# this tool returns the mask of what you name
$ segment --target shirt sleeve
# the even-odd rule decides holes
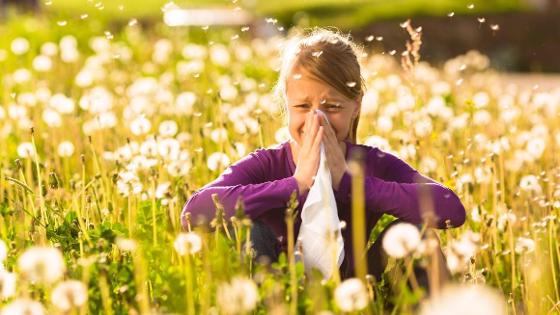
[[[216,194],[225,211],[225,216],[229,218],[235,214],[235,207],[239,197],[243,202],[245,214],[252,219],[256,218],[271,209],[286,207],[295,189],[300,204],[305,196],[299,195],[297,182],[293,176],[280,179],[267,181],[265,175],[270,169],[270,163],[262,156],[264,151],[257,151],[252,153],[229,167],[216,179],[195,192],[186,203],[182,211],[181,220],[184,227],[186,227],[185,214],[190,213],[194,223],[201,219],[207,222],[215,216],[216,208],[211,195]]]
[[[368,167],[376,169],[377,176],[366,174],[365,179],[366,210],[378,213],[386,213],[413,224],[420,224],[424,222],[423,216],[431,208],[435,217],[435,224],[437,228],[456,227],[464,223],[466,214],[464,207],[458,197],[452,190],[429,178],[422,175],[408,164],[392,154],[381,152],[377,148],[373,148],[368,155],[367,159]],[[351,199],[351,176],[347,171],[343,176],[338,189],[335,193],[338,199]]]

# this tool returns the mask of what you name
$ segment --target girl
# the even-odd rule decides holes
[[[374,147],[356,144],[356,132],[359,120],[364,84],[354,46],[348,38],[327,30],[319,29],[304,37],[297,39],[285,50],[277,88],[284,101],[284,108],[287,113],[290,140],[270,148],[256,150],[227,169],[215,180],[194,193],[183,208],[183,215],[188,212],[195,221],[200,217],[208,221],[214,217],[215,209],[211,196],[215,192],[224,206],[227,219],[233,215],[236,202],[240,196],[244,204],[245,213],[254,221],[251,238],[257,257],[266,257],[274,262],[286,247],[285,209],[292,193],[297,192],[299,205],[296,210],[300,213],[319,166],[321,142],[325,149],[327,164],[331,172],[333,190],[340,220],[348,223],[342,234],[344,241],[345,257],[340,269],[343,278],[354,276],[353,270],[351,202],[352,198],[351,177],[346,163],[351,155],[358,152],[364,157],[366,222],[368,236],[384,212],[404,221],[418,225],[424,222],[420,205],[420,192],[429,194],[435,217],[435,228],[456,227],[462,225],[465,219],[465,211],[461,202],[454,192],[429,178],[421,175],[409,165],[395,156]],[[368,252],[368,273],[379,278],[384,270],[386,262],[381,246],[382,233]],[[295,225],[295,235],[298,235],[301,219],[298,215]],[[328,121],[316,112],[317,108],[324,112]]]

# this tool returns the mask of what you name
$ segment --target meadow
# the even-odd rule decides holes
[[[357,141],[392,153],[456,191],[467,210],[467,222],[460,228],[437,231],[453,277],[432,296],[406,285],[412,264],[430,264],[430,238],[394,239],[391,245],[395,252],[381,283],[367,276],[341,281],[335,278],[327,280],[305,274],[293,248],[270,268],[253,263],[248,235],[251,223],[239,207],[237,215],[229,220],[219,210],[209,226],[190,225],[186,231],[181,228],[180,212],[189,195],[216,177],[231,164],[256,149],[288,140],[280,101],[273,93],[279,62],[279,52],[287,37],[281,35],[265,39],[251,38],[248,27],[171,29],[160,23],[148,28],[131,18],[122,29],[114,30],[89,17],[64,20],[21,16],[1,24],[0,55],[0,306],[3,314],[343,314],[560,314],[560,256],[558,214],[560,207],[560,172],[558,161],[560,142],[560,87],[553,90],[507,84],[500,73],[491,69],[488,58],[473,50],[448,61],[439,69],[414,58],[416,54],[397,52],[375,53],[372,48],[383,38],[366,38],[361,58],[367,87]],[[290,227],[294,221],[293,204],[287,206],[286,221]],[[386,216],[371,237],[394,218]]]

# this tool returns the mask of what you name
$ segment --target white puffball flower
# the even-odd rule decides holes
[[[182,256],[189,254],[195,254],[201,250],[202,244],[202,239],[197,233],[193,232],[189,232],[185,233],[180,233],[177,237],[174,242],[174,247],[178,254]]]
[[[171,137],[175,135],[177,133],[178,129],[177,123],[173,120],[165,120],[160,123],[158,130],[160,135],[164,137]]]
[[[33,69],[34,69],[39,72],[46,72],[51,70],[52,68],[52,60],[47,56],[43,55],[39,55],[34,58],[32,63]]]
[[[19,145],[18,144],[17,150],[18,156],[22,158],[30,158],[35,156],[36,154],[35,148],[31,142],[24,142]]]
[[[74,280],[69,280],[61,283],[53,290],[51,297],[52,303],[59,309],[63,311],[67,312],[74,308],[77,308],[85,304],[88,299],[87,289],[84,283],[80,281]]]
[[[16,275],[15,273],[6,271],[1,269],[1,262],[0,264],[0,299],[5,300],[15,295],[16,291]]]
[[[224,167],[229,165],[230,163],[230,159],[226,154],[219,152],[215,152],[210,155],[207,160],[207,164],[208,168],[212,171],[216,171],[220,166]]]
[[[391,227],[390,227],[383,239],[382,245],[387,254],[396,258],[403,258],[416,249],[421,240],[420,233],[417,227],[409,223],[399,223]]]
[[[75,148],[72,142],[68,141],[63,141],[58,145],[57,152],[60,157],[68,157],[72,156],[75,150]]]
[[[11,48],[12,52],[16,55],[22,55],[28,52],[30,47],[29,42],[26,38],[20,37],[14,39],[11,43]]]
[[[39,302],[24,298],[14,300],[14,301],[2,308],[1,315],[41,315],[46,314],[43,305]]]
[[[530,253],[534,251],[535,247],[535,241],[529,238],[523,237],[518,237],[516,241],[515,248],[515,252],[520,254],[523,253]]]
[[[192,92],[187,92],[182,93],[178,95],[175,101],[175,109],[177,114],[180,114],[189,116],[193,114],[194,106],[195,103],[197,99],[196,94]]]
[[[450,314],[459,315],[477,315],[481,314],[506,315],[506,303],[502,295],[494,289],[484,285],[451,285],[444,287],[441,292],[423,303],[419,315],[446,315]]]
[[[225,46],[221,44],[215,44],[210,47],[210,58],[213,64],[215,64],[221,66],[227,66],[230,62],[230,56],[229,52]]]
[[[137,246],[137,244],[135,240],[121,237],[117,237],[116,242],[117,247],[122,251],[131,252],[135,250]]]
[[[519,185],[522,190],[527,191],[533,191],[537,193],[541,192],[542,190],[537,177],[533,175],[527,175],[523,177],[522,177]]]
[[[259,295],[257,285],[250,279],[242,277],[235,277],[228,283],[224,283],[219,286],[217,290],[217,300],[221,312],[225,314],[242,314],[251,312],[255,308],[257,303],[259,300]]]
[[[335,301],[339,308],[344,312],[352,312],[359,311],[363,309],[368,305],[369,301],[369,296],[367,290],[365,286],[361,280],[357,278],[352,278],[344,281],[335,289],[334,296]]]
[[[221,143],[228,140],[228,133],[226,129],[222,127],[221,128],[217,128],[211,131],[210,136],[211,139],[216,143]]]
[[[23,275],[32,282],[38,282],[53,283],[62,277],[66,269],[62,253],[58,249],[50,247],[45,247],[33,246],[26,250],[18,259],[18,266]]]
[[[150,131],[151,127],[151,124],[149,120],[142,116],[140,116],[131,122],[130,127],[129,127],[131,131],[134,135],[141,135],[145,134]]]

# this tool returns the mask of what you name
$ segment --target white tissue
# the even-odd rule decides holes
[[[340,222],[338,215],[336,202],[332,188],[331,174],[327,164],[324,146],[321,142],[320,157],[320,164],[313,184],[309,192],[301,213],[302,223],[299,231],[298,240],[301,240],[301,244],[303,248],[303,258],[306,271],[309,272],[312,268],[316,268],[320,270],[326,279],[332,275],[334,264],[339,268],[344,258],[344,245],[340,230]],[[332,256],[336,252],[336,258]],[[325,114],[318,110],[318,113]],[[334,239],[329,241],[329,237]]]

